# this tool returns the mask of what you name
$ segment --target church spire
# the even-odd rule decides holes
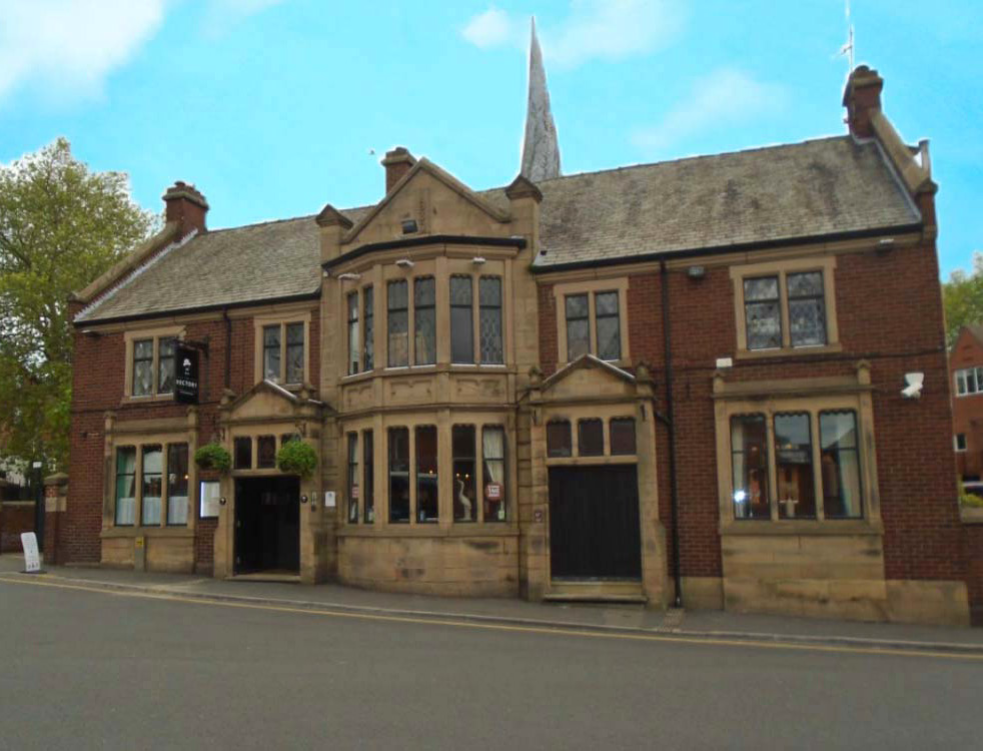
[[[560,156],[557,135],[551,111],[541,50],[536,33],[534,17],[532,21],[529,66],[528,106],[522,157],[521,174],[533,183],[560,176]]]

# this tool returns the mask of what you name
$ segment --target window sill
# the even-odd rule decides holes
[[[634,465],[638,463],[637,455],[622,455],[584,456],[560,457],[548,457],[546,460],[546,466],[600,466],[620,464]]]
[[[458,522],[448,528],[432,523],[421,523],[414,525],[395,523],[389,525],[367,524],[354,524],[348,523],[338,528],[336,534],[340,537],[419,538],[445,537],[452,538],[487,537],[514,537],[519,535],[518,526],[513,522]]]
[[[124,405],[145,404],[162,404],[169,403],[180,404],[175,401],[175,397],[172,392],[167,394],[139,396],[124,396],[121,403]]]
[[[816,355],[833,354],[843,352],[842,343],[837,342],[821,346],[793,347],[784,347],[775,349],[759,350],[738,350],[735,354],[735,358],[739,360],[750,360],[800,356],[801,355],[811,356]]]
[[[160,527],[156,526],[150,527],[137,526],[121,527],[110,527],[102,530],[100,534],[101,539],[115,538],[155,537],[164,538],[194,538],[194,529],[190,526],[176,526]]]
[[[883,536],[883,526],[878,522],[866,520],[744,520],[742,521],[729,521],[720,525],[718,533],[722,536],[736,535],[761,536],[833,536],[837,535],[846,536],[864,535]]]

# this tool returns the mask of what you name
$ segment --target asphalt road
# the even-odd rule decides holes
[[[284,749],[569,749],[830,748],[951,749],[983,747],[983,662],[964,656],[929,656],[582,635],[502,627],[443,624],[173,600],[0,582],[0,749]]]

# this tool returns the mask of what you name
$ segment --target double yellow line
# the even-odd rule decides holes
[[[713,646],[862,655],[878,655],[900,657],[922,657],[973,662],[983,661],[983,654],[924,650],[914,646],[910,649],[789,643],[744,639],[710,638],[584,630],[576,628],[501,624],[444,618],[418,617],[283,606],[258,603],[233,602],[142,591],[135,591],[57,582],[44,575],[34,575],[30,578],[0,576],[1,583],[74,590],[103,594],[217,607],[234,608],[322,617],[440,626],[447,627],[600,639]]]

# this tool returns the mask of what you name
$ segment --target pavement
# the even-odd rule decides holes
[[[365,615],[407,617],[608,633],[673,635],[683,638],[713,640],[723,639],[810,645],[828,645],[973,654],[983,655],[983,628],[876,623],[702,610],[671,610],[664,612],[638,606],[579,603],[533,603],[515,599],[479,598],[456,598],[368,591],[335,584],[308,585],[276,582],[221,580],[194,575],[167,574],[72,566],[45,566],[43,574],[23,574],[23,557],[9,554],[0,556],[0,577],[22,578],[35,577],[65,586],[195,600],[278,606],[286,608],[358,613]]]

